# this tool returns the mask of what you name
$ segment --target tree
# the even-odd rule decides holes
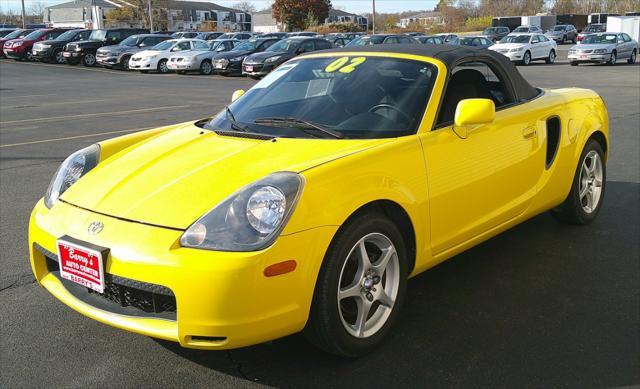
[[[37,17],[40,18],[43,16],[46,8],[46,6],[43,2],[39,1],[34,1],[36,2],[32,2],[29,6],[28,13]]]
[[[232,5],[231,8],[240,10],[247,13],[253,13],[257,11],[256,7],[250,2],[248,1],[242,1]]]
[[[311,14],[318,20],[325,20],[331,7],[331,0],[308,0],[304,1],[296,0],[275,0],[272,9],[273,17],[279,22],[285,24],[288,31],[303,29],[306,27],[305,22],[308,21],[308,15]]]

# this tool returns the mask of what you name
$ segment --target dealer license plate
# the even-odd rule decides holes
[[[214,66],[214,68],[218,69],[222,69],[223,67],[222,63],[216,63]]]
[[[586,59],[589,57],[586,55],[581,55],[580,58],[582,59]]]
[[[89,288],[103,294],[105,284],[104,277],[103,252],[101,251],[86,247],[81,244],[68,241],[60,238],[57,242],[60,272],[61,277]]]
[[[63,52],[63,57],[71,57],[71,53],[67,52]]]
[[[245,66],[245,71],[249,72],[253,72],[254,69],[253,66]]]

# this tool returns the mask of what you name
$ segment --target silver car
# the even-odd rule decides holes
[[[626,59],[629,64],[635,63],[638,52],[638,43],[625,33],[598,33],[585,36],[580,45],[576,45],[570,48],[568,54],[568,60],[572,66],[576,66],[580,63],[606,63],[610,65],[615,65],[619,59]]]
[[[168,68],[180,74],[184,74],[190,71],[198,71],[204,75],[209,75],[213,73],[212,58],[218,53],[230,51],[242,41],[231,39],[220,39],[211,41],[209,44],[196,43],[193,50],[176,53],[170,57],[167,64]]]

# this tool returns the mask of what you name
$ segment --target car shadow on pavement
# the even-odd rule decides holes
[[[638,258],[640,235],[640,183],[608,182],[605,202],[597,220],[589,226],[571,226],[558,223],[546,212],[412,279],[409,283],[405,307],[389,339],[377,351],[358,359],[346,359],[326,354],[307,343],[300,334],[265,344],[229,351],[207,351],[184,349],[171,342],[156,341],[165,348],[200,365],[253,382],[280,387],[442,387],[549,386],[625,386],[640,383],[640,374],[636,365],[640,341],[637,329],[640,322],[639,270]]]

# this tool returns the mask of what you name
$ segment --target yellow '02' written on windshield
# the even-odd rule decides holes
[[[341,73],[350,73],[354,71],[360,65],[366,61],[366,57],[358,57],[354,58],[346,57],[341,57],[330,63],[325,69],[325,73],[332,73],[337,71]]]

